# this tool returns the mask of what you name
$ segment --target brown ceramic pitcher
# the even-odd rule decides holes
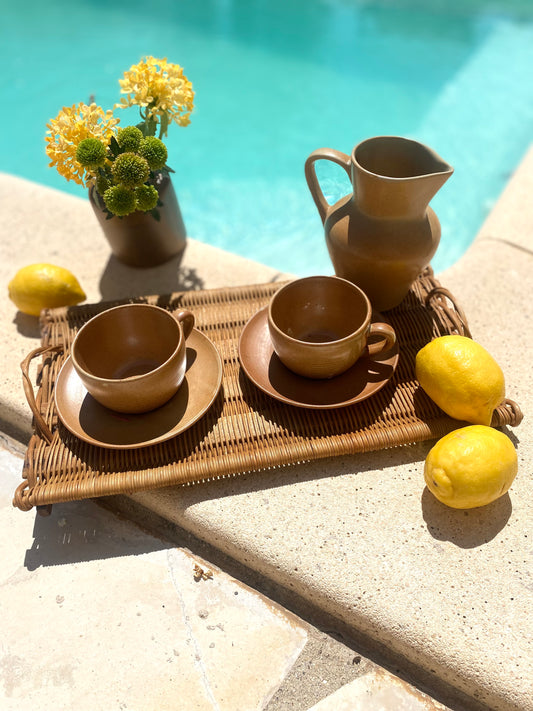
[[[453,168],[431,149],[417,141],[395,136],[384,136],[367,139],[356,146],[350,156],[329,148],[318,149],[309,156],[305,164],[306,179],[324,226],[327,245],[336,275],[356,284],[368,295],[374,308],[380,311],[391,309],[401,302],[418,276],[430,262],[438,247],[441,231],[439,221],[429,202],[453,172]],[[332,205],[328,203],[321,189],[316,173],[315,162],[322,159],[332,161],[344,168],[352,182],[353,192]]]

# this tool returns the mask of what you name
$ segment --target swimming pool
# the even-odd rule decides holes
[[[533,4],[528,0],[424,0],[200,0],[175,3],[114,0],[50,0],[45,4],[32,0],[5,6],[0,34],[1,84],[4,111],[0,145],[0,169],[80,196],[86,193],[48,168],[44,147],[45,124],[63,106],[87,100],[92,93],[103,108],[110,108],[119,98],[118,81],[124,70],[148,53],[182,65],[196,92],[196,107],[189,128],[171,127],[168,138],[169,163],[176,171],[174,181],[190,236],[286,271],[302,275],[332,272],[319,217],[304,180],[303,163],[313,149],[327,146],[349,153],[354,145],[368,136],[388,134],[409,136],[428,144],[456,169],[432,203],[442,223],[442,241],[432,266],[439,271],[452,264],[466,249],[530,143],[533,120]],[[343,170],[322,161],[320,171],[325,191],[332,201],[350,190]],[[118,112],[123,126],[137,121],[135,110]]]

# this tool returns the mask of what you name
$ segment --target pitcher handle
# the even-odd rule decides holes
[[[322,159],[331,161],[341,166],[346,172],[351,180],[351,157],[337,150],[326,148],[322,148],[314,151],[310,154],[305,163],[305,175],[308,186],[317,208],[323,224],[324,223],[330,206],[325,197],[321,189],[316,173],[315,162]]]

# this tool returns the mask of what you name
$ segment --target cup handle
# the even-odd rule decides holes
[[[305,175],[308,186],[323,223],[325,222],[330,205],[327,201],[323,193],[318,180],[316,172],[315,163],[318,160],[329,160],[341,166],[351,178],[351,157],[339,151],[328,148],[322,148],[314,151],[310,154],[305,163]]]
[[[195,319],[194,315],[191,311],[183,309],[179,311],[174,314],[175,319],[181,324],[183,332],[184,338],[186,341],[192,331],[195,324]]]
[[[369,336],[376,334],[384,337],[375,343],[369,344],[366,347],[368,355],[374,356],[391,348],[396,342],[397,338],[394,330],[390,325],[383,323],[372,323],[369,332]]]

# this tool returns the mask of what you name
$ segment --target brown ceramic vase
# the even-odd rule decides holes
[[[329,148],[319,149],[310,154],[305,164],[306,179],[324,226],[327,245],[336,275],[355,283],[367,294],[376,310],[385,311],[397,306],[405,297],[414,281],[430,262],[438,247],[441,233],[439,220],[428,203],[453,172],[453,168],[431,149],[417,141],[395,136],[382,136],[368,139],[357,145],[350,156]],[[344,168],[351,180],[353,191],[333,205],[328,203],[321,189],[316,173],[315,162],[322,159],[332,161]]]
[[[114,216],[108,219],[108,214],[100,205],[93,186],[89,191],[89,199],[95,214],[114,254],[118,260],[130,266],[142,268],[153,267],[168,261],[183,251],[186,245],[186,231],[175,191],[169,177],[159,174],[154,183],[158,190],[162,205],[158,206],[159,221],[150,213],[136,212],[124,217]]]

